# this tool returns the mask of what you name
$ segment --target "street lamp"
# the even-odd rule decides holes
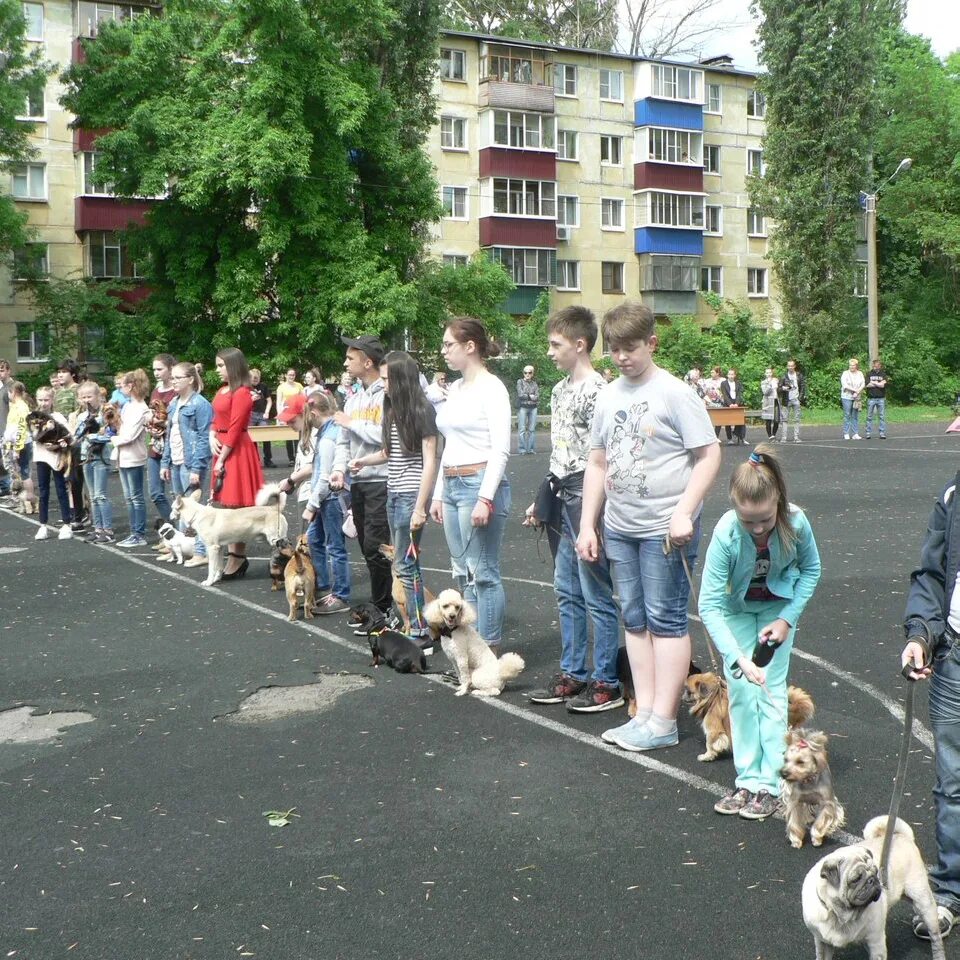
[[[879,357],[878,299],[876,224],[876,207],[877,199],[882,189],[902,172],[910,169],[912,165],[912,158],[904,158],[890,177],[873,192],[864,194],[866,217],[866,229],[868,253],[867,265],[868,333],[868,350],[871,363]]]

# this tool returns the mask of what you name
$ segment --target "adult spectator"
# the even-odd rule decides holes
[[[343,409],[349,399],[355,391],[355,384],[354,377],[349,373],[345,371],[340,378],[339,384],[336,389],[336,399],[340,408]]]
[[[730,408],[742,408],[744,405],[742,384],[739,380],[738,369],[731,367],[728,371],[726,379],[722,380],[720,387],[722,406]],[[725,428],[726,436],[728,445],[736,444],[741,445],[746,443],[745,436],[746,427],[744,423],[731,428],[728,424]]]
[[[703,378],[701,369],[695,366],[691,368],[683,378],[684,382],[696,392],[698,396],[703,399],[705,395],[702,383]]]
[[[533,366],[524,366],[522,378],[517,381],[516,387],[518,406],[518,454],[535,454],[535,440],[536,434],[537,412],[539,401],[539,386],[534,379],[535,370]]]
[[[802,416],[802,405],[806,403],[807,395],[806,377],[800,371],[795,358],[787,361],[787,369],[778,386],[784,429],[781,442],[786,443],[788,439],[789,424],[792,420],[794,427],[793,442],[800,443],[800,427]]]
[[[773,367],[767,367],[761,382],[761,394],[762,398],[761,417],[763,419],[767,437],[771,442],[775,442],[781,418],[781,409],[779,395],[779,382]]]
[[[381,451],[383,447],[383,432],[382,428],[384,392],[380,371],[385,351],[379,339],[370,335],[364,335],[356,338],[340,337],[347,347],[344,368],[360,385],[360,389],[347,399],[345,409],[336,413],[333,419],[340,428],[330,480],[331,489],[341,489],[345,482],[345,473],[349,462]],[[390,562],[380,553],[379,546],[391,542],[387,514],[387,465],[382,463],[362,467],[353,474],[350,489],[353,518],[357,531],[357,538],[369,572],[371,584],[371,601],[386,615],[392,606],[392,572]]]
[[[447,399],[448,387],[447,376],[444,371],[438,371],[433,374],[431,382],[424,391],[427,398],[435,408],[436,408]]]
[[[166,416],[158,416],[153,413],[153,403],[160,402],[166,409],[177,395],[172,378],[172,372],[177,360],[170,353],[160,353],[153,358],[152,370],[156,385],[150,396],[151,418],[147,425],[148,445],[147,475],[149,496],[162,522],[169,522],[171,510],[170,500],[167,496],[166,484],[161,475],[161,465],[168,422]],[[162,540],[158,548],[164,545]]]
[[[276,391],[276,412],[278,424],[284,425],[279,416],[286,408],[293,396],[304,392],[304,387],[296,380],[297,374],[295,368],[290,367],[286,371],[284,377],[279,384]],[[295,460],[295,441],[288,440],[285,445],[288,458],[288,466],[293,467]]]
[[[5,433],[9,410],[9,396],[8,387],[11,377],[11,368],[9,362],[5,359],[0,359],[0,438]],[[1,461],[0,463],[0,497],[9,497],[12,492],[12,477]]]
[[[612,367],[606,367],[601,370],[601,374],[606,383],[610,383],[617,379],[618,374],[616,369]]]
[[[317,367],[312,367],[304,372],[304,393],[307,399],[319,392],[323,392],[323,384],[322,375]]]
[[[877,412],[879,439],[886,440],[885,401],[885,396],[888,383],[888,375],[878,356],[873,361],[866,379],[867,411],[865,430],[865,436],[866,440],[871,440],[873,417]]]
[[[859,429],[859,420],[862,401],[861,396],[865,386],[865,381],[857,358],[851,358],[848,365],[848,370],[844,371],[840,378],[841,394],[841,401],[843,409],[843,440],[860,440]]]
[[[261,371],[255,367],[250,369],[250,387],[253,403],[250,426],[260,426],[268,423],[273,405],[273,398],[269,389],[262,381]],[[266,469],[274,466],[272,458],[272,446],[269,440],[260,442],[262,464]]]

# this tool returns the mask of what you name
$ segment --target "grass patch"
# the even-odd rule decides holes
[[[887,423],[929,423],[938,422],[943,423],[945,427],[951,423],[956,416],[951,406],[928,406],[924,405],[894,406],[887,402],[885,414]],[[811,425],[832,425],[843,426],[843,412],[839,404],[834,408],[803,408],[803,423]],[[865,424],[867,411],[865,404],[860,415],[861,429]]]

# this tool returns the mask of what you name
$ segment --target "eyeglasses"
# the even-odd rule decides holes
[[[531,369],[527,369],[522,372],[526,375],[531,375],[535,372]]]

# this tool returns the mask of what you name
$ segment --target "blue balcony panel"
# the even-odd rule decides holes
[[[703,256],[703,231],[656,227],[635,227],[635,254],[667,254],[697,256]]]
[[[702,106],[698,105],[651,98],[646,98],[635,102],[635,125],[639,127],[650,126],[701,131],[704,127]]]

